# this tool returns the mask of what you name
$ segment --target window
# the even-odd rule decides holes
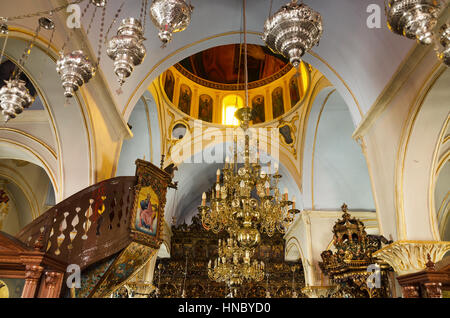
[[[227,95],[223,100],[223,101],[222,124],[232,126],[238,126],[239,124],[239,120],[234,116],[236,111],[240,108],[243,107],[243,101],[241,97],[237,95]]]

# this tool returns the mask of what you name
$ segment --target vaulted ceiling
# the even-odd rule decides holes
[[[331,82],[337,93],[326,103],[321,124],[307,129],[315,131],[318,137],[317,156],[323,153],[329,154],[329,144],[333,145],[327,138],[335,118],[339,116],[346,125],[341,132],[349,141],[344,147],[361,157],[355,159],[356,165],[346,164],[351,168],[358,167],[359,171],[367,171],[357,145],[351,139],[351,133],[378,98],[414,46],[415,42],[396,35],[388,30],[384,13],[384,0],[305,0],[304,2],[322,14],[324,25],[324,32],[320,45],[304,56],[304,60],[316,68]],[[99,94],[103,92],[110,97],[101,110],[103,115],[116,112],[134,127],[133,133],[139,136],[138,129],[142,128],[142,136],[146,135],[147,126],[139,126],[138,115],[145,114],[143,96],[149,100],[148,86],[163,72],[173,65],[192,55],[220,45],[235,44],[242,40],[242,0],[191,0],[194,7],[191,23],[185,31],[175,34],[172,41],[163,49],[158,36],[158,31],[147,17],[145,36],[146,40],[147,55],[142,65],[138,65],[119,92],[119,85],[113,70],[113,63],[106,54],[105,44],[103,44],[100,68],[95,79]],[[82,22],[82,30],[69,30],[66,24],[68,13],[63,11],[54,14],[56,29],[52,41],[50,54],[54,60],[69,33],[71,37],[66,50],[85,48],[94,58],[98,49],[100,35],[104,36],[123,0],[108,0],[104,26],[101,25],[101,9],[97,12],[88,36],[86,32],[93,12],[93,5],[86,13]],[[265,45],[261,38],[264,22],[268,16],[271,0],[247,0],[248,40],[251,44]],[[1,0],[3,16],[14,16],[54,8],[69,3],[65,0],[53,0],[27,1],[22,5],[9,5],[11,1]],[[51,107],[71,118],[73,126],[75,107],[62,108],[63,100],[61,87],[53,63],[47,63],[45,67],[49,74],[46,79],[53,85],[44,91],[47,95],[46,100],[58,100]],[[348,186],[349,192],[361,188],[367,196],[354,202],[357,208],[373,210],[373,200],[369,192],[369,182],[366,177],[363,185],[350,182],[353,178],[338,185],[342,187]],[[37,25],[37,18],[27,18],[8,22],[10,26],[31,36]],[[141,0],[126,0],[120,18],[139,16]],[[367,24],[369,4],[380,7],[381,28],[369,28]],[[337,152],[335,158],[316,160],[316,169],[335,171],[333,163],[346,161]],[[190,197],[180,206],[180,210],[193,210],[199,199],[179,192],[178,202]],[[158,162],[161,150],[143,149],[135,138],[139,158],[145,155],[152,158],[152,162]],[[207,169],[193,166],[183,172],[181,178],[201,172],[213,176],[217,166],[212,165]],[[203,191],[209,181],[206,176],[205,180],[183,180],[188,188],[199,192]],[[317,208],[333,208],[344,195],[334,198],[336,202],[321,200],[320,193],[315,192]],[[78,158],[83,151],[76,151],[72,144],[65,143],[66,158]],[[52,32],[42,31],[39,36],[41,48],[45,48]],[[10,50],[14,49],[18,56],[21,52],[18,39],[10,39]],[[330,182],[317,173],[315,188]],[[288,1],[284,0],[273,0],[272,13]],[[130,164],[135,158],[126,145],[121,149],[130,156],[125,158]],[[68,122],[58,121],[55,126],[68,131]],[[116,21],[107,37],[111,38],[119,27]],[[104,162],[111,161],[109,157],[102,161],[97,158],[97,169]],[[320,104],[312,112],[313,116],[319,117]],[[304,202],[307,208],[314,208],[314,204],[308,200]],[[64,179],[77,179],[65,171]],[[43,72],[36,64],[28,67]],[[131,117],[134,107],[138,111],[135,118]],[[133,169],[124,170],[119,172],[131,174]],[[151,140],[143,138],[145,145],[151,144]],[[69,189],[69,194],[79,190],[74,187]],[[85,7],[88,0],[84,0],[80,8]],[[155,122],[158,116],[148,116]],[[80,130],[69,126],[71,132]],[[73,173],[79,174],[75,168]],[[88,145],[91,140],[86,138]],[[315,185],[311,184],[312,192]],[[341,194],[347,194],[343,189]]]
[[[391,33],[386,26],[382,0],[308,0],[303,1],[322,14],[324,23],[324,34],[319,46],[314,48],[304,59],[320,70],[333,84],[344,99],[350,110],[353,121],[356,126],[378,97],[410,49],[414,46],[414,42]],[[193,54],[214,46],[240,42],[242,22],[242,0],[212,0],[204,1],[192,0],[194,10],[190,26],[182,33],[176,34],[166,48],[161,48],[161,43],[157,35],[157,31],[148,18],[145,35],[146,39],[147,56],[143,64],[137,67],[122,89],[123,93],[117,95],[118,84],[113,72],[113,62],[107,57],[104,48],[101,60],[101,73],[97,76],[103,76],[106,87],[112,94],[112,98],[120,112],[128,119],[134,106],[151,82],[162,72],[172,65]],[[261,36],[264,22],[269,13],[270,0],[247,0],[247,8],[249,43],[264,45]],[[22,6],[5,5],[10,1],[2,0],[2,16],[13,16],[47,9],[68,3],[63,0],[28,1]],[[61,12],[56,15],[56,32],[52,43],[57,49],[61,47],[69,31],[64,24],[68,13]],[[89,35],[89,42],[92,52],[97,52],[98,42],[101,26],[101,10],[98,10]],[[380,7],[381,28],[368,29],[366,21],[371,13],[367,13],[367,9],[372,3]],[[141,1],[127,1],[119,17],[139,16]],[[118,0],[108,2],[103,34],[123,1]],[[36,28],[36,19],[29,18],[11,22],[16,26],[31,32]],[[86,29],[90,21],[93,6],[91,6],[84,18],[82,25]],[[73,49],[81,46],[80,40],[75,37],[69,41],[68,48]],[[273,0],[272,13],[288,1],[288,0]],[[108,36],[112,38],[118,25],[117,21]],[[41,32],[41,37],[50,38],[50,32]],[[87,1],[80,5],[83,9]]]

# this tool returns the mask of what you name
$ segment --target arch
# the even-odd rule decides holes
[[[19,188],[24,196],[30,208],[31,220],[34,220],[39,214],[39,209],[36,198],[34,194],[30,188],[24,181],[17,178],[17,174],[11,171],[11,173],[5,172],[3,167],[0,167],[0,177],[4,178],[11,182]],[[7,194],[12,197],[14,202],[16,198],[10,193]]]
[[[446,196],[440,205],[439,209],[437,209],[436,194],[438,190],[438,182],[440,178],[444,188],[449,189],[448,185],[450,181],[450,145],[445,142],[448,141],[448,134],[450,131],[450,111],[447,117],[443,124],[437,140],[432,159],[431,174],[429,188],[430,216],[436,217],[434,223],[437,227],[439,232],[439,240],[446,240],[446,231],[447,221],[449,213],[448,202],[447,200],[450,194],[448,190]]]
[[[289,238],[289,240],[285,243],[286,249],[285,258],[289,260],[288,258],[289,252],[290,254],[291,249],[296,248],[300,256],[300,261],[301,259],[305,280],[305,282],[308,282],[309,275],[308,274],[310,267],[308,266],[308,262],[304,255],[301,245],[297,238],[298,237],[293,236]]]
[[[39,37],[23,70],[38,92],[44,105],[54,142],[54,156],[56,153],[56,166],[46,170],[53,170],[51,177],[56,193],[56,198],[58,202],[94,182],[94,159],[95,149],[92,133],[90,113],[84,101],[82,89],[73,99],[67,107],[60,107],[66,103],[59,75],[55,72],[57,51],[53,46],[47,51],[47,43]],[[24,41],[29,41],[32,34],[17,28],[12,28],[8,39],[8,43],[4,55],[13,61],[17,61],[23,53]],[[46,75],[46,80],[37,82],[42,74]],[[14,127],[13,119],[7,127]],[[0,39],[0,45],[4,40],[4,35]],[[0,131],[2,137],[4,131]]]
[[[8,181],[5,185],[11,192],[16,210],[19,223],[19,227],[17,230],[26,225],[44,212],[47,205],[47,201],[49,190],[53,191],[51,180],[43,168],[28,161],[24,164],[23,160],[19,161],[11,159],[0,160],[0,178]]]
[[[296,260],[300,259],[303,261],[305,258],[299,242],[297,238],[294,236],[293,236],[289,238],[289,239],[286,243],[286,248],[285,257],[289,259],[291,259],[292,258],[287,257],[290,255],[292,249],[295,248],[297,249],[299,257],[297,258],[295,257],[291,260]],[[296,256],[296,254],[293,255]]]
[[[450,73],[444,65],[437,66],[431,73],[423,87],[418,93],[411,106],[402,130],[400,145],[397,155],[395,173],[395,196],[397,232],[400,240],[410,239],[421,240],[440,240],[439,232],[434,203],[434,190],[438,148],[449,121],[448,100],[450,96],[447,83],[450,79]]]
[[[176,143],[171,152],[177,157],[166,158],[166,164],[174,163],[177,166],[182,163],[187,162],[198,162],[197,156],[201,153],[207,153],[214,147],[223,147],[224,144],[233,145],[233,136],[232,132],[233,128],[224,129],[220,127],[208,127],[206,130],[201,128],[202,123],[198,120],[194,122],[194,128],[187,132],[183,139]],[[269,127],[267,132],[266,128],[261,128],[265,137],[260,140],[260,150],[263,152],[278,152],[273,158],[284,166],[295,181],[297,188],[301,190],[301,181],[297,171],[296,164],[290,160],[291,156],[289,150],[285,147],[280,147],[278,142],[272,142],[273,138],[280,139],[278,128]],[[255,128],[258,132],[260,128]],[[203,143],[207,140],[207,144]],[[183,150],[187,150],[185,153]],[[176,155],[181,153],[181,155]]]
[[[436,177],[436,181],[433,188],[433,195],[436,217],[439,229],[440,239],[444,241],[450,241],[450,192],[448,184],[449,184],[450,172],[450,162],[447,158],[446,162],[440,170],[440,171],[435,174]]]
[[[195,41],[180,48],[168,54],[164,54],[164,57],[153,65],[150,70],[139,83],[137,83],[136,88],[124,103],[122,114],[126,120],[131,114],[133,108],[141,95],[145,90],[153,81],[157,77],[171,66],[179,62],[189,56],[202,51],[216,46],[239,43],[239,37],[242,33],[239,31],[231,31],[217,34]],[[335,85],[345,98],[349,107],[355,126],[363,116],[361,107],[350,87],[334,68],[315,52],[311,51],[308,55],[304,57],[304,61],[314,66],[322,72]],[[248,44],[264,45],[261,40],[262,32],[248,31]]]
[[[48,176],[53,186],[55,193],[59,193],[59,184],[57,180],[57,173],[56,169],[57,165],[56,159],[51,160],[48,155],[46,156],[42,154],[43,150],[38,147],[41,146],[38,142],[33,139],[29,138],[25,143],[11,139],[0,138],[0,159],[12,159],[28,161],[37,165],[44,169]]]
[[[375,210],[369,173],[366,161],[359,146],[352,138],[353,128],[350,114],[344,100],[335,88],[329,86],[323,88],[311,103],[305,124],[302,167],[303,173],[303,190],[305,207],[312,210],[338,210],[344,200],[353,209],[371,211]]]
[[[221,157],[221,161],[208,163],[199,160],[199,153],[202,152],[208,153],[217,146],[227,149],[232,146],[232,137],[227,140],[216,141],[206,146],[201,150],[192,154],[186,155],[183,160],[175,163],[179,170],[175,174],[175,178],[178,182],[178,190],[174,191],[169,191],[167,195],[167,202],[172,202],[172,204],[167,203],[165,215],[166,221],[169,225],[172,217],[173,216],[180,217],[181,215],[188,224],[191,217],[197,212],[197,208],[201,202],[201,197],[203,192],[207,191],[216,180],[216,171],[223,168],[225,161],[226,151],[220,153]],[[275,159],[268,154],[261,152],[261,159],[279,161],[279,173],[284,177],[280,179],[279,188],[282,190],[287,187],[291,198],[294,194],[297,199],[298,209],[303,209],[302,195],[299,189],[298,181],[298,177],[290,171],[296,167],[290,167],[288,161],[284,160],[280,150],[280,160]],[[196,176],[201,174],[203,178],[194,178],[191,176]],[[173,163],[168,159],[167,164]],[[217,130],[216,132],[211,135],[217,134]],[[179,142],[181,143],[186,137]]]
[[[117,167],[116,176],[125,176],[134,175],[135,171],[135,167],[134,163],[137,158],[144,158],[159,167],[161,156],[163,143],[160,130],[160,124],[161,124],[159,111],[156,105],[156,99],[150,91],[146,91],[139,101],[134,110],[132,115],[129,119],[128,123],[132,126],[133,138],[123,141],[117,161]],[[138,135],[143,138],[137,138]]]

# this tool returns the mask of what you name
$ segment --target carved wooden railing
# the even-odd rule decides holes
[[[78,264],[82,269],[123,249],[131,242],[130,231],[131,214],[135,193],[135,187],[138,177],[132,176],[130,177],[117,177],[98,183],[79,192],[58,204],[36,219],[22,230],[16,237],[29,246],[37,248],[59,261],[69,264]]]

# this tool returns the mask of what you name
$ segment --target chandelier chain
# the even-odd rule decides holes
[[[50,10],[42,11],[21,15],[5,18],[9,21],[19,20],[24,19],[42,16],[50,14],[64,10],[71,5],[75,4],[79,4],[85,1],[86,0],[76,0],[74,1],[69,3]]]
[[[100,33],[98,45],[97,64],[98,67],[100,64],[101,57],[102,47],[104,41],[103,40],[104,32],[103,34],[104,28],[105,19],[106,11],[106,7],[105,5],[102,9],[102,13],[100,29]]]
[[[28,59],[29,56],[34,45],[41,28],[41,26],[39,23],[32,38],[28,44],[22,55],[18,61],[18,66],[17,64],[12,75],[12,78],[17,79],[19,78],[22,72],[22,68],[25,64]]]
[[[108,40],[108,36],[113,26],[116,22],[122,10],[125,3],[125,1],[123,1],[121,5],[118,10],[117,10],[111,23],[106,33],[104,42],[106,43]]]
[[[5,38],[2,48],[0,55],[0,63],[2,63],[2,61],[6,47],[8,40],[9,36],[9,32],[7,32]]]

